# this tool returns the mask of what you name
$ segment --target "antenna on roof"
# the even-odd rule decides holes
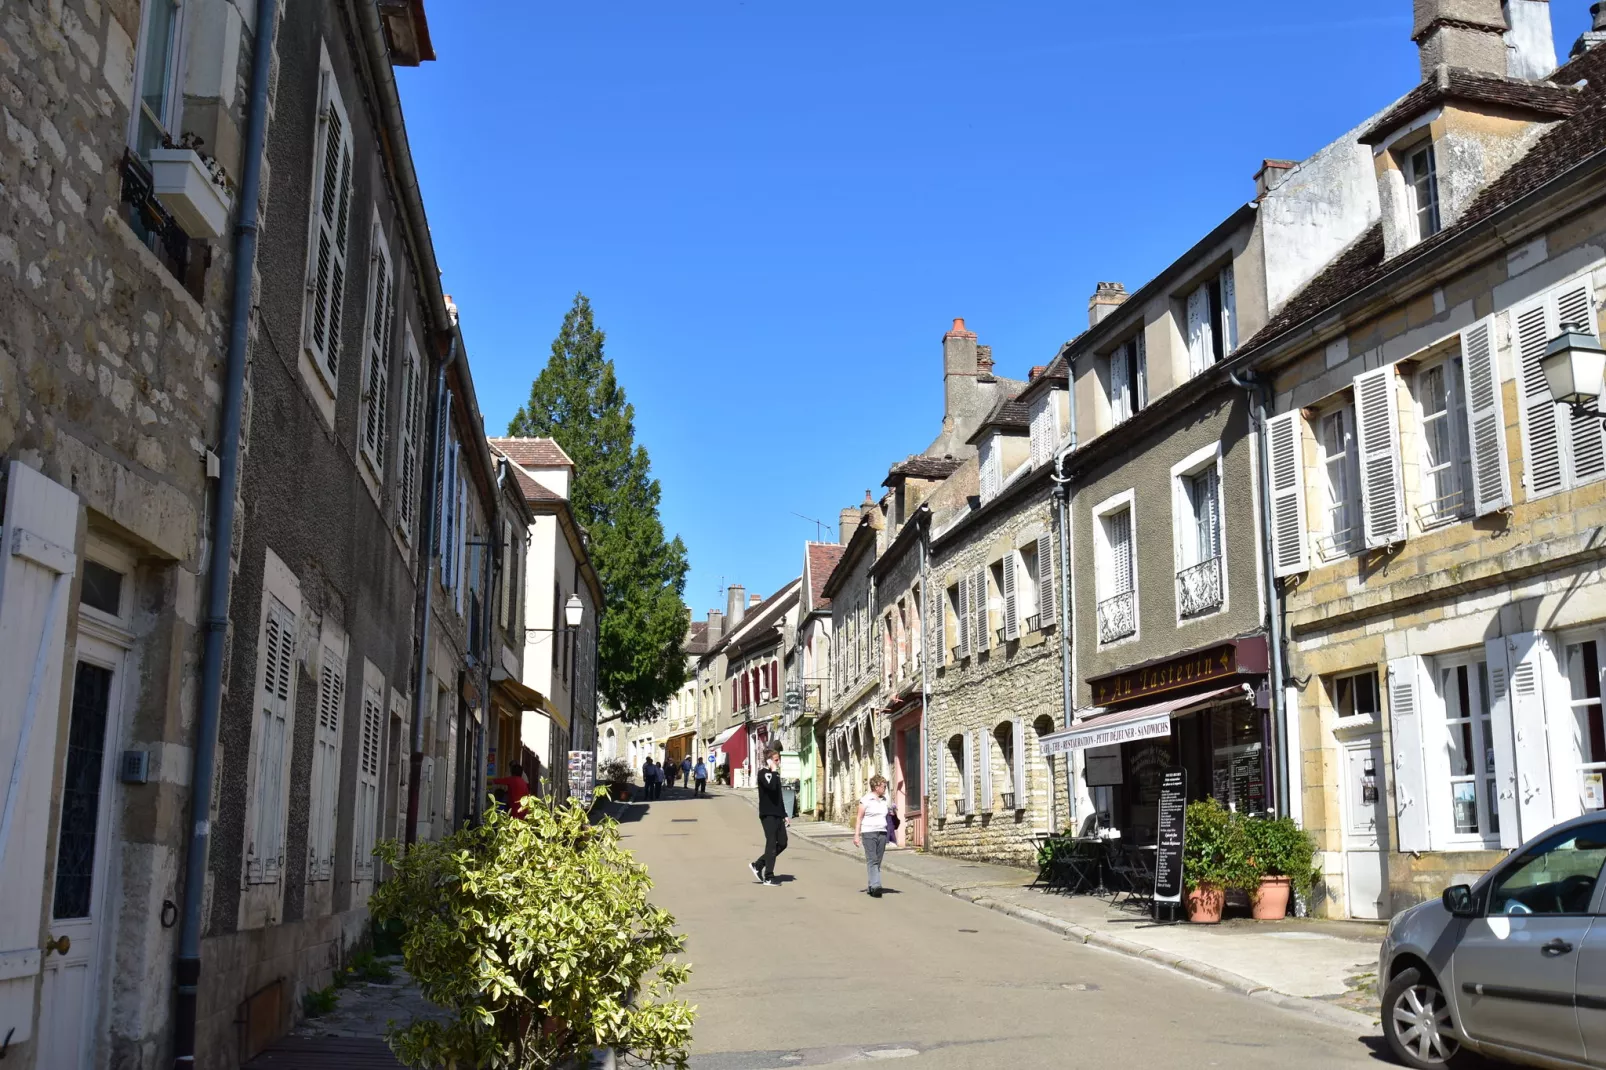
[[[800,513],[791,510],[792,515],[797,516],[809,522],[816,524],[817,530],[817,536],[816,541],[823,541],[823,530],[825,526],[824,522],[814,518],[810,518]]]

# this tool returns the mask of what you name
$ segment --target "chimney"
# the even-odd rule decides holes
[[[1571,56],[1577,56],[1606,42],[1606,0],[1591,4],[1592,28],[1581,35],[1571,50]]]
[[[1272,190],[1279,186],[1290,170],[1296,166],[1297,162],[1277,159],[1264,159],[1261,168],[1255,173],[1256,199],[1263,198]]]
[[[1119,306],[1125,302],[1128,296],[1123,284],[1118,282],[1099,282],[1094,293],[1089,301],[1088,314],[1090,327],[1096,326]]]
[[[977,374],[978,381],[988,381],[993,379],[993,362],[990,345],[976,345],[976,352]]]
[[[1508,71],[1506,37],[1508,27],[1500,0],[1414,0],[1414,25],[1412,39],[1419,45],[1419,58],[1423,81],[1431,79],[1437,66],[1444,65],[1503,77]]]
[[[1548,77],[1557,67],[1549,0],[1502,0],[1503,15],[1509,28],[1504,37],[1507,53],[1507,76],[1515,79],[1538,80]]]
[[[710,610],[707,615],[707,640],[711,648],[723,637],[725,616],[723,612],[716,610]]]
[[[839,544],[846,545],[850,540],[860,521],[861,513],[857,508],[848,507],[841,510],[839,514]]]
[[[756,593],[749,595],[748,604],[749,608],[759,605],[763,600],[762,596]]]
[[[976,333],[967,329],[963,318],[955,318],[952,326],[943,339],[945,415],[945,425],[948,418],[960,418],[977,405],[974,385],[978,374]]]
[[[733,630],[739,625],[743,617],[746,606],[745,587],[733,584],[727,587],[727,606],[726,615],[729,627]]]
[[[865,497],[859,508],[860,515],[867,517],[873,517],[876,512],[878,507],[872,496],[871,491],[867,488],[865,492]]]

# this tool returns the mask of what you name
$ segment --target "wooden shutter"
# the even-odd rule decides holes
[[[332,875],[336,818],[338,808],[340,739],[346,665],[340,651],[326,644],[322,650],[319,695],[312,767],[310,825],[308,839],[310,880],[328,879]]]
[[[1030,450],[1032,465],[1037,467],[1051,460],[1056,441],[1052,426],[1052,391],[1045,391],[1033,402],[1030,420]]]
[[[973,625],[974,649],[978,652],[990,649],[992,639],[989,624],[989,597],[986,566],[980,566],[972,574],[972,584],[975,618]]]
[[[1561,421],[1564,417],[1553,400],[1540,362],[1550,339],[1547,298],[1512,312],[1513,349],[1516,354],[1523,409],[1522,420],[1528,497],[1532,498],[1563,489],[1566,480]]]
[[[998,456],[998,436],[994,435],[983,439],[979,445],[978,456],[980,497],[985,502],[996,496],[999,491]]]
[[[968,731],[962,734],[962,746],[963,768],[962,772],[963,792],[967,813],[975,813],[975,754],[972,734]]]
[[[1146,365],[1146,335],[1141,331],[1132,340],[1132,354],[1133,366],[1131,379],[1132,383],[1131,411],[1135,413],[1148,405]]]
[[[1037,551],[1039,628],[1045,630],[1057,622],[1056,611],[1056,594],[1054,584],[1054,572],[1052,563],[1053,543],[1052,536],[1046,533],[1037,538]]]
[[[1132,415],[1128,348],[1126,343],[1113,350],[1110,360],[1110,392],[1112,421],[1115,425],[1122,423]]]
[[[1134,586],[1133,579],[1131,507],[1127,507],[1109,515],[1105,520],[1106,530],[1109,547],[1110,586],[1106,594],[1106,598],[1131,592]]]
[[[935,813],[938,818],[947,817],[947,772],[950,748],[944,745],[941,750],[943,760],[938,764],[938,776],[935,777],[936,799]],[[928,756],[923,756],[923,761]]]
[[[433,505],[437,512],[433,545],[425,550],[442,560],[441,572],[443,584],[446,537],[446,523],[450,510],[448,503],[450,483],[447,477],[447,469],[450,456],[449,432],[452,401],[452,391],[446,390],[443,394],[443,404],[439,413],[436,434],[437,451],[434,494],[435,498]]]
[[[1421,658],[1411,656],[1390,660],[1388,668],[1389,703],[1391,721],[1398,836],[1398,849],[1403,852],[1430,850],[1426,771],[1420,697]]]
[[[319,118],[317,178],[307,284],[308,304],[306,345],[310,355],[327,376],[331,390],[335,389],[339,370],[343,292],[346,279],[352,173],[352,140],[350,126],[333,73],[324,71],[321,88],[324,99]]]
[[[1274,575],[1281,577],[1306,571],[1309,567],[1309,551],[1305,510],[1303,459],[1303,421],[1299,411],[1295,410],[1271,417],[1266,422],[1271,487],[1270,491],[1272,518],[1272,551]]]
[[[422,395],[419,360],[413,341],[409,333],[405,345],[406,358],[403,366],[402,413],[400,460],[396,493],[398,526],[405,541],[411,543],[413,535],[414,503],[419,490],[418,483],[419,478],[417,457],[419,450],[418,436],[422,418]]]
[[[371,238],[369,321],[364,343],[367,353],[363,392],[362,449],[377,474],[383,474],[388,433],[387,411],[394,325],[394,285],[391,258],[382,228],[376,220]]]
[[[1213,360],[1213,346],[1211,334],[1209,299],[1209,287],[1205,284],[1189,294],[1186,304],[1187,328],[1187,341],[1190,365],[1190,375],[1199,375]]]
[[[62,695],[71,581],[75,569],[79,500],[75,492],[17,461],[10,461],[0,541],[0,682],[0,859],[0,959],[8,967],[0,976],[0,1008],[8,1013],[2,1023],[15,1045],[31,1036],[36,976],[40,967],[40,925],[44,904],[53,790]]]
[[[1463,331],[1460,336],[1472,478],[1472,503],[1478,516],[1486,515],[1511,505],[1511,494],[1506,459],[1503,410],[1500,381],[1494,344],[1493,317],[1488,317]]]
[[[1606,472],[1606,432],[1600,417],[1591,416],[1575,419],[1569,406],[1557,410],[1558,423],[1567,427],[1570,450],[1570,477],[1572,486],[1598,479]],[[1577,324],[1588,334],[1595,334],[1592,293],[1588,277],[1564,285],[1554,291],[1550,305],[1552,316],[1550,337],[1558,336],[1564,324]]]
[[[1522,839],[1531,838],[1557,821],[1557,810],[1551,789],[1551,766],[1548,743],[1542,667],[1543,637],[1540,633],[1520,633],[1506,638],[1509,697],[1512,720],[1517,801]]]
[[[1222,321],[1224,333],[1223,346],[1223,353],[1230,356],[1236,349],[1238,344],[1234,271],[1232,265],[1228,264],[1222,271],[1220,277],[1220,287],[1222,307]]]
[[[930,630],[923,647],[928,653],[928,661],[934,667],[941,667],[946,663],[947,653],[946,619],[947,605],[947,591],[938,591],[934,597],[928,585],[926,596],[927,605],[932,609],[932,619],[930,623]]]
[[[1362,478],[1362,504],[1365,544],[1369,548],[1388,546],[1402,540],[1405,536],[1400,442],[1395,391],[1396,374],[1392,365],[1358,375],[1354,382],[1357,422]]]
[[[289,745],[290,719],[294,695],[296,618],[284,604],[270,594],[264,594],[269,601],[261,647],[263,682],[259,698],[259,723],[255,768],[254,816],[252,837],[247,846],[247,879],[260,883],[275,883],[282,877],[285,810],[287,803],[284,774]]]
[[[972,752],[976,754],[978,761],[979,789],[979,808],[981,812],[993,812],[995,801],[991,762],[992,750],[994,743],[989,732],[984,729],[976,729],[976,746]]]
[[[1485,644],[1486,666],[1496,771],[1496,795],[1495,806],[1499,822],[1501,847],[1509,849],[1519,846],[1522,841],[1512,710],[1508,684],[1509,674],[1506,638],[1488,639]]]
[[[376,830],[379,799],[379,779],[383,737],[382,691],[365,683],[359,750],[358,771],[353,833],[353,871],[360,879],[373,873]]]
[[[949,599],[955,622],[955,638],[954,642],[955,656],[961,659],[969,654],[968,639],[969,615],[967,608],[968,575],[962,575],[957,585],[950,589],[953,598]],[[943,625],[946,627],[946,618]]]
[[[1015,809],[1024,810],[1028,808],[1027,792],[1028,780],[1026,773],[1028,756],[1025,745],[1025,724],[1022,718],[1018,717],[1013,720],[1012,762],[1013,788]]]
[[[1013,549],[1005,552],[1001,563],[1003,612],[1003,631],[1006,639],[1018,639],[1020,635],[1018,584],[1016,575],[1017,555]]]

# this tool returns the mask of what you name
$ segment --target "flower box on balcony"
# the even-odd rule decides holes
[[[188,148],[156,148],[151,150],[149,158],[154,193],[188,235],[195,238],[218,238],[226,231],[231,203],[229,192],[216,182],[199,153]]]

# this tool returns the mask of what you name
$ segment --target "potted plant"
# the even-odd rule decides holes
[[[599,779],[607,784],[610,796],[615,800],[624,801],[629,799],[631,794],[629,783],[631,772],[629,764],[622,758],[614,757],[603,761],[599,768]]]
[[[1243,822],[1249,842],[1251,861],[1260,875],[1258,886],[1252,894],[1252,916],[1258,920],[1280,920],[1286,916],[1292,891],[1308,892],[1315,879],[1314,859],[1316,846],[1310,836],[1291,818],[1285,816],[1272,819],[1251,819]]]
[[[200,151],[203,139],[186,132],[177,142],[165,138],[161,147],[150,149],[149,158],[153,192],[189,236],[196,238],[218,238],[226,231],[231,204],[230,181],[221,164],[214,158]]]
[[[1183,856],[1183,875],[1190,921],[1197,923],[1216,923],[1220,921],[1227,891],[1233,889],[1248,891],[1256,886],[1259,874],[1251,860],[1249,840],[1242,821],[1212,797],[1189,804],[1187,808]]]

